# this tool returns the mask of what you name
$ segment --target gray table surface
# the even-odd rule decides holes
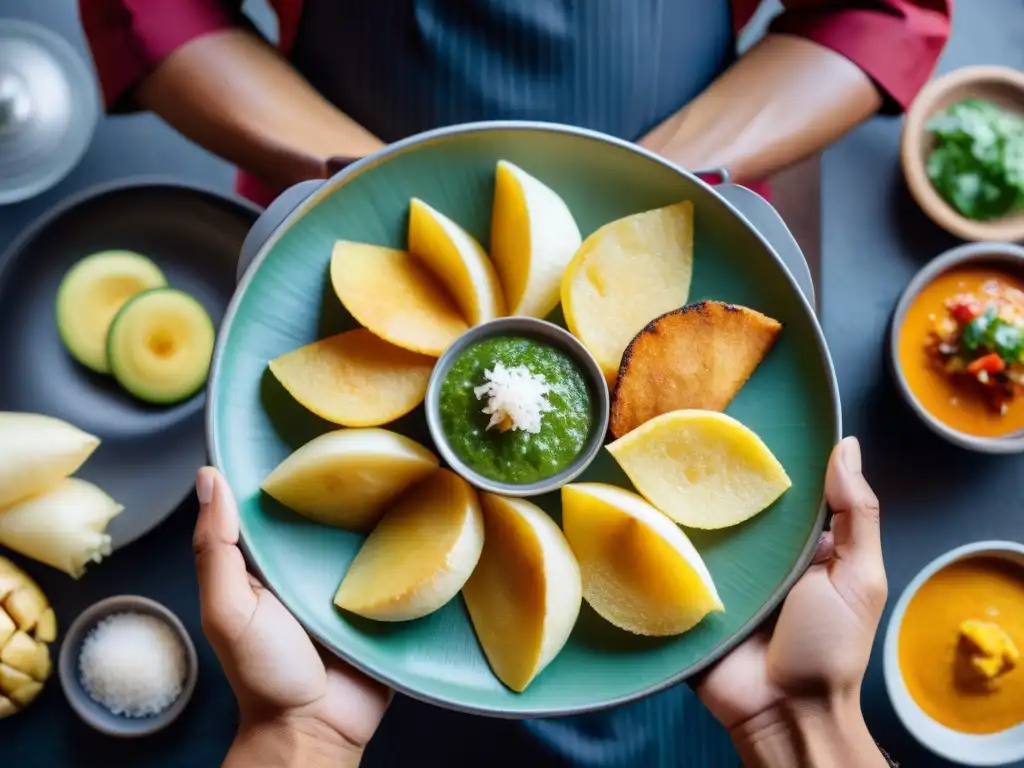
[[[820,287],[823,322],[839,376],[846,432],[863,439],[867,473],[882,499],[884,544],[892,600],[927,560],[965,541],[987,538],[1021,539],[1024,525],[1024,480],[1021,459],[980,457],[947,446],[921,427],[899,402],[884,367],[883,335],[898,293],[922,263],[956,242],[932,225],[909,199],[898,168],[898,121],[878,119],[858,129],[825,155],[823,166],[823,260]],[[26,566],[47,590],[65,624],[92,601],[121,592],[141,592],[165,603],[182,617],[200,648],[201,684],[184,718],[165,734],[137,743],[114,742],[77,723],[54,680],[30,712],[0,723],[3,764],[30,768],[135,764],[148,766],[213,766],[228,748],[236,720],[235,702],[200,631],[189,538],[196,507],[189,500],[163,525],[78,583],[31,563]],[[32,201],[0,208],[0,249],[33,219],[70,194],[102,181],[134,175],[159,174],[199,181],[228,193],[231,189],[233,170],[147,116],[102,121],[88,155],[63,183]],[[989,0],[959,4],[952,40],[940,70],[981,62],[1007,64],[1024,69],[1024,3],[1020,0]],[[897,723],[882,684],[880,656],[877,644],[864,691],[864,710],[875,735],[905,767],[943,764],[917,745]],[[4,0],[1,14],[39,21],[51,27],[84,51],[73,0]],[[997,506],[977,503],[982,487],[1001,501]]]
[[[206,767],[218,765],[232,740],[237,720],[237,705],[200,627],[197,590],[190,541],[196,510],[195,502],[190,498],[167,521],[77,582],[44,566],[20,560],[52,599],[63,630],[88,605],[107,596],[126,593],[142,594],[162,602],[182,619],[196,643],[200,658],[199,686],[182,719],[162,734],[136,742],[123,742],[100,735],[81,723],[66,703],[58,681],[53,678],[31,710],[0,722],[0,765],[28,768],[109,768],[113,766],[134,765],[156,768]],[[59,185],[31,201],[0,207],[0,252],[22,228],[66,197],[95,184],[126,177],[156,175],[199,182],[225,193],[233,190],[234,169],[178,136],[150,115],[102,120],[89,150],[77,168]],[[0,0],[0,16],[36,20],[59,33],[87,57],[74,0]]]
[[[911,200],[902,178],[898,158],[899,121],[877,119],[857,129],[823,156],[822,199],[823,257],[820,285],[823,323],[840,383],[845,433],[862,439],[866,474],[878,493],[882,509],[883,546],[889,582],[890,610],[909,581],[933,558],[963,543],[988,539],[1024,540],[1024,457],[985,457],[953,448],[928,432],[902,403],[887,372],[883,339],[898,295],[922,264],[958,242],[930,222]],[[1002,64],[1024,70],[1024,2],[1020,0],[986,0],[957,3],[951,39],[938,71],[974,64]],[[875,736],[904,766],[948,765],[918,746],[899,724],[886,695],[882,676],[880,631],[862,698],[868,722]]]

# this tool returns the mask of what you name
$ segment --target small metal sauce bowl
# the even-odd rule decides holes
[[[603,446],[609,423],[609,394],[606,381],[598,363],[582,343],[566,330],[547,321],[526,317],[505,317],[471,328],[450,345],[438,361],[429,381],[426,396],[426,419],[431,436],[438,451],[450,468],[480,490],[507,496],[522,497],[535,496],[554,491],[576,478],[589,466]],[[454,451],[443,428],[440,410],[440,393],[442,385],[456,360],[470,347],[483,340],[498,336],[510,336],[530,338],[561,350],[571,357],[587,381],[591,404],[592,419],[589,436],[582,450],[568,467],[550,477],[528,484],[507,483],[486,477],[467,465]]]

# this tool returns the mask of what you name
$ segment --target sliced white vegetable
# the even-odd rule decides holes
[[[109,521],[122,511],[123,507],[95,485],[77,478],[66,478],[46,493],[22,501],[0,512],[0,544],[17,552],[61,570],[76,578],[82,575],[88,562],[98,562],[111,553],[111,538],[105,531]]]
[[[55,486],[59,481],[77,471],[100,443],[100,439],[59,419],[35,413],[0,412],[0,507],[4,507],[24,498],[44,492]]]

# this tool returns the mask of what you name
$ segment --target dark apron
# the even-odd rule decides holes
[[[292,57],[293,63],[322,95],[386,143],[439,126],[484,120],[515,119],[560,122],[593,129],[634,141],[705,89],[733,61],[735,44],[729,0],[305,0]]]
[[[568,123],[635,140],[690,101],[733,61],[735,44],[729,0],[306,0],[291,60],[320,93],[381,140],[389,142],[435,127],[481,120],[516,119]],[[421,765],[443,767],[576,766],[583,768],[647,768],[739,765],[727,735],[686,686],[679,687],[635,704],[600,713],[567,718],[518,722],[475,717],[446,711],[397,696],[362,764],[368,768]]]

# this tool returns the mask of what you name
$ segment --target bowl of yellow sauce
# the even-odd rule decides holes
[[[927,565],[903,592],[890,619],[884,643],[884,678],[895,712],[911,734],[926,747],[942,757],[967,765],[1000,765],[1024,759],[1024,547],[1015,542],[989,541],[965,545],[945,554]]]

